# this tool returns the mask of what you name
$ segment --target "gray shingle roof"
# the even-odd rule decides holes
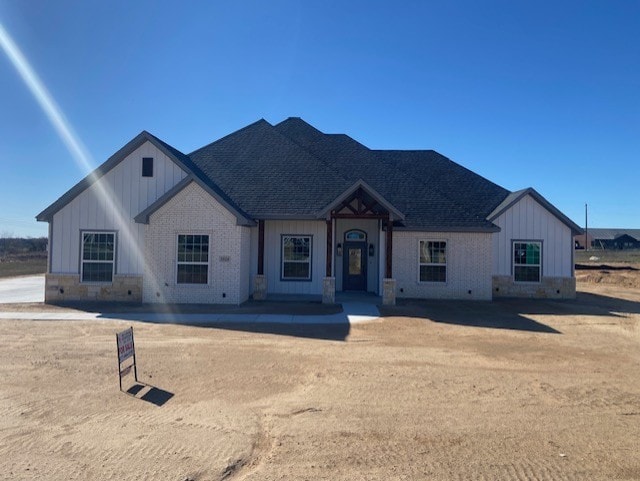
[[[272,218],[280,216],[317,216],[322,209],[357,181],[362,180],[372,187],[406,216],[400,226],[408,229],[495,230],[495,226],[477,213],[472,201],[456,202],[456,196],[461,196],[465,191],[450,185],[436,186],[426,174],[428,169],[418,175],[408,171],[402,156],[392,151],[373,151],[343,134],[324,134],[299,118],[290,118],[274,126],[261,120],[189,154],[192,161],[245,211],[256,218]],[[504,197],[509,193],[465,169],[459,168],[477,184],[487,183],[496,197],[496,191]],[[442,194],[441,187],[453,190],[449,195]],[[458,174],[458,179],[466,179],[462,174]],[[490,212],[492,205],[483,209]]]
[[[637,240],[640,240],[640,229],[607,228],[588,228],[588,234],[594,239],[613,240],[625,234],[630,236]]]
[[[344,134],[324,134],[298,118],[290,118],[274,126],[277,130],[292,139],[303,148],[324,161],[328,168],[338,171],[343,176],[353,181],[360,178],[370,185],[407,216],[403,228],[418,230],[494,230],[494,225],[486,220],[486,216],[509,192],[433,151],[407,151],[371,150]]]
[[[292,117],[274,126],[262,119],[199,149],[187,155],[147,132],[141,133],[96,170],[97,175],[88,176],[39,215],[37,220],[50,220],[54,214],[99,177],[112,168],[144,141],[151,141],[184,168],[191,176],[237,214],[240,223],[245,224],[255,219],[318,218],[325,214],[324,209],[355,185],[365,185],[389,206],[394,207],[396,225],[398,229],[436,231],[496,231],[490,215],[513,196],[510,192],[432,150],[410,151],[388,150],[372,150],[344,134],[325,134],[299,118]],[[552,213],[565,217],[551,205]]]

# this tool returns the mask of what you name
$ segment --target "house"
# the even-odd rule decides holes
[[[590,248],[623,250],[628,249],[640,249],[640,229],[595,228],[589,228],[587,240]],[[575,236],[576,248],[584,248],[586,245],[585,238],[585,234]]]
[[[114,300],[181,303],[241,303],[249,298],[264,299],[272,295],[314,295],[331,304],[337,291],[361,291],[381,295],[385,304],[395,304],[396,297],[488,300],[504,296],[571,298],[575,296],[573,236],[582,230],[531,187],[512,193],[433,151],[372,150],[344,134],[325,134],[297,117],[273,125],[262,119],[187,155],[144,131],[37,216],[37,220],[49,223],[49,260],[45,295],[46,303],[76,300]]]

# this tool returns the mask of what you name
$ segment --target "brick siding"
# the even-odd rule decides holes
[[[401,298],[438,298],[480,300],[490,300],[492,296],[492,237],[490,233],[415,232],[395,231],[393,235],[393,277],[396,281],[396,297]],[[419,282],[419,244],[420,240],[446,241],[447,271],[447,281],[442,283],[438,282]]]
[[[199,186],[195,183],[191,183],[151,216],[145,232],[145,253],[146,265],[143,286],[143,302],[240,304],[248,298],[249,267],[247,260],[250,254],[248,250],[250,235],[249,228],[236,225],[236,218]],[[209,234],[209,281],[207,285],[193,285],[177,284],[177,234]]]

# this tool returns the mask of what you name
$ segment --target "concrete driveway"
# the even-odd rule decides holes
[[[13,303],[23,303],[44,302],[44,286],[45,280],[44,275],[37,275],[35,276],[26,276],[6,278],[0,278],[0,304]]]

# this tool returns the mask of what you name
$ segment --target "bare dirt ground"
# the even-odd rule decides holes
[[[280,332],[276,326],[199,327],[116,321],[0,321],[0,477],[4,479],[161,480],[406,480],[640,480],[640,289],[580,281],[577,301],[407,302],[386,311],[382,320],[348,327],[306,327],[295,332]],[[134,395],[118,392],[114,333],[134,325],[141,391]]]

